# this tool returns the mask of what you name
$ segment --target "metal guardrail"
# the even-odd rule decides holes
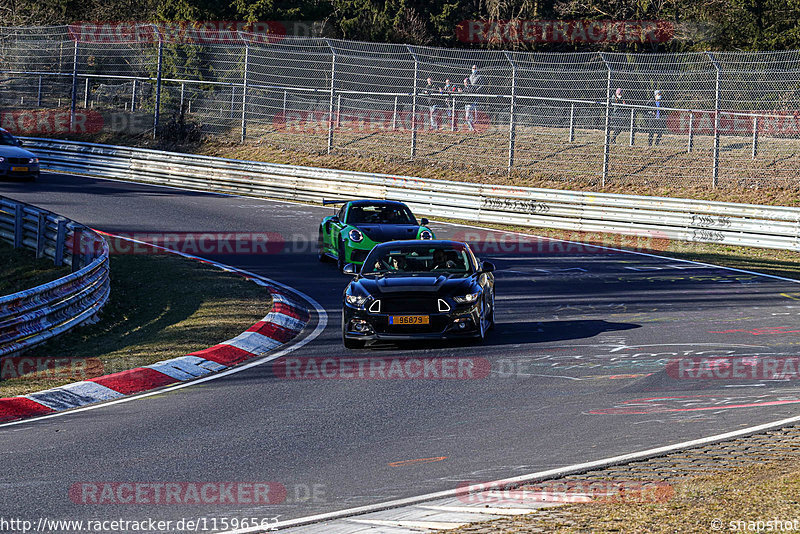
[[[418,214],[477,222],[642,236],[652,238],[793,250],[800,250],[800,212],[799,208],[680,199],[555,190],[459,182],[245,161],[79,142],[28,138],[26,145],[37,152],[44,168],[54,171],[81,173],[99,177],[121,179],[201,190],[233,193],[308,202],[319,202],[324,198],[345,196],[402,200]]]
[[[11,243],[15,248],[24,247],[35,251],[37,258],[50,257],[56,266],[70,265],[73,272],[58,279],[30,289],[0,297],[0,356],[5,356],[31,348],[92,318],[104,305],[109,295],[109,249],[105,240],[89,228],[47,211],[28,204],[0,197],[0,239]]]

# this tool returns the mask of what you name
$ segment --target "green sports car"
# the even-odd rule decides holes
[[[418,222],[408,207],[403,202],[379,200],[354,200],[345,202],[336,215],[325,217],[320,224],[318,242],[318,253],[320,261],[331,258],[337,261],[340,271],[349,263],[361,265],[372,248],[379,243],[396,240],[421,239],[435,239],[435,235],[427,226],[428,220],[423,218]],[[338,204],[338,201],[325,201],[324,204]]]

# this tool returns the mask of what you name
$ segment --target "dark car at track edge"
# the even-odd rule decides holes
[[[466,243],[442,240],[405,240],[384,243],[373,247],[359,271],[354,264],[345,265],[344,272],[354,276],[343,294],[342,335],[345,348],[359,348],[372,341],[397,341],[423,339],[475,338],[482,341],[494,324],[495,296],[494,264],[479,261]]]

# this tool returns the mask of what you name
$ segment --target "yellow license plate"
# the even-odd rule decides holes
[[[396,325],[427,325],[430,321],[429,316],[425,315],[406,315],[404,316],[390,316],[389,320],[389,324]]]
[[[11,171],[14,172],[28,172],[30,168],[26,167],[11,167]]]

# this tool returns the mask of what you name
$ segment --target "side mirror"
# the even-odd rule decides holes
[[[490,273],[495,271],[495,265],[492,263],[487,261],[483,261],[481,265],[481,271],[486,273]]]
[[[420,219],[420,223],[422,226],[426,226],[429,224],[429,220],[428,219],[423,217],[423,218]]]
[[[338,216],[332,216],[329,220],[334,223],[338,223],[340,222]]]
[[[348,274],[352,276],[357,276],[358,274],[355,264],[349,263],[344,266],[342,271],[344,274]]]
[[[21,147],[23,146],[23,141],[19,139],[15,139],[15,142],[16,146]]]

